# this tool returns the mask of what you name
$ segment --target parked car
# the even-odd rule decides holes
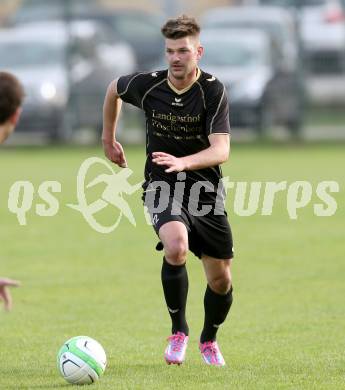
[[[312,6],[309,5],[302,9],[300,17],[301,21],[301,33],[302,39],[305,49],[308,68],[311,73],[321,73],[328,74],[345,73],[345,4],[342,5],[340,1],[332,1],[324,0],[323,4]]]
[[[317,5],[321,5],[319,4],[323,2],[323,0],[253,0],[252,3],[259,4],[267,5],[271,5],[283,7],[296,7],[296,8],[300,7],[304,7],[310,5],[312,6]]]
[[[293,73],[281,67],[276,55],[276,49],[269,36],[261,30],[230,29],[217,29],[215,30],[204,30],[201,35],[201,41],[205,51],[200,63],[200,67],[219,78],[225,85],[228,91],[230,108],[230,122],[233,127],[254,127],[260,135],[273,125],[285,125],[295,136],[300,129],[302,116],[299,104],[299,87]]]
[[[277,54],[282,67],[291,70],[299,70],[300,58],[300,47],[298,33],[296,27],[296,22],[292,14],[287,10],[282,9],[278,7],[252,6],[236,6],[234,7],[221,7],[208,10],[202,19],[202,27],[208,29],[241,28],[261,30],[269,34],[273,43],[277,49]]]
[[[5,30],[0,30],[0,69],[8,70],[17,75],[25,87],[26,95],[22,116],[18,130],[44,132],[54,139],[68,136],[70,127],[76,128],[84,126],[91,127],[101,127],[102,119],[102,108],[105,91],[109,82],[118,75],[134,71],[136,65],[134,53],[128,45],[120,41],[114,42],[113,36],[109,34],[103,26],[93,21],[75,21],[67,24],[60,22],[33,23]]]
[[[31,22],[54,20],[79,20],[84,19],[91,20],[95,20],[106,25],[113,30],[114,34],[122,40],[126,42],[132,47],[135,52],[140,70],[148,70],[159,58],[164,47],[164,42],[160,30],[162,23],[162,18],[158,15],[146,11],[122,9],[116,10],[101,5],[94,0],[75,0],[67,2],[64,0],[24,0],[21,6],[8,23],[14,25],[18,25]]]
[[[299,17],[301,37],[305,50],[307,69],[312,73],[318,74],[322,73],[327,74],[345,73],[345,0],[260,0],[261,5],[272,4],[282,7],[288,7],[295,10]]]

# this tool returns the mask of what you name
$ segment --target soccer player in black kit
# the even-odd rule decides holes
[[[184,15],[167,21],[161,31],[165,38],[166,54],[169,69],[151,72],[139,72],[121,77],[110,83],[106,94],[103,111],[103,131],[102,138],[105,156],[120,167],[128,166],[122,146],[115,138],[117,121],[123,101],[143,109],[146,115],[146,147],[147,155],[143,198],[160,241],[156,248],[164,250],[161,277],[165,299],[172,322],[172,334],[169,338],[164,357],[168,364],[181,364],[185,359],[189,330],[185,314],[188,286],[188,277],[186,267],[186,257],[189,249],[202,260],[207,281],[204,299],[205,318],[199,346],[203,361],[209,365],[224,366],[225,362],[216,341],[216,334],[219,327],[225,320],[232,304],[232,285],[230,268],[233,255],[232,236],[226,213],[219,205],[224,203],[220,164],[228,160],[230,148],[230,129],[227,97],[223,84],[214,76],[199,69],[198,62],[204,53],[199,39],[200,27],[194,19]],[[160,208],[161,201],[166,206]]]

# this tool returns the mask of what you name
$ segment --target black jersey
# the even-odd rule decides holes
[[[147,159],[145,167],[145,178],[144,189],[153,181],[166,181],[172,189],[177,179],[177,173],[164,173],[165,167],[152,163],[152,152],[164,152],[177,157],[182,157],[196,153],[210,146],[208,136],[213,133],[230,133],[229,114],[228,102],[224,86],[217,78],[198,69],[198,76],[196,81],[190,86],[182,90],[178,90],[169,82],[167,70],[145,73],[136,73],[120,77],[117,84],[117,91],[122,100],[144,110],[146,115],[146,145]],[[221,176],[220,166],[186,172],[186,191],[184,195],[188,196],[188,190],[196,181],[208,181],[214,186],[215,190],[210,192],[202,191],[200,195],[201,203],[213,203],[216,198],[216,192]]]

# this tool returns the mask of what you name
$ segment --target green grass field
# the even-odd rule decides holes
[[[279,195],[271,216],[240,217],[233,212],[233,195],[230,191],[227,204],[234,236],[236,258],[233,269],[234,302],[230,316],[220,331],[218,339],[228,366],[223,369],[205,367],[196,347],[203,320],[204,275],[199,260],[189,254],[188,263],[190,286],[187,311],[190,328],[190,341],[186,363],[182,367],[167,366],[162,357],[170,327],[160,283],[161,254],[154,250],[156,239],[152,228],[146,225],[139,192],[127,198],[137,221],[135,228],[125,218],[113,233],[105,235],[94,232],[79,213],[67,207],[66,203],[76,203],[76,174],[83,159],[92,156],[102,156],[101,148],[3,148],[0,152],[0,218],[1,222],[0,275],[21,279],[23,286],[13,291],[15,306],[10,314],[0,311],[0,389],[48,389],[71,388],[59,375],[56,368],[56,353],[65,340],[75,335],[88,335],[102,343],[108,355],[108,365],[104,377],[91,388],[98,389],[312,389],[345,389],[345,271],[344,248],[344,145],[328,144],[322,145],[234,144],[230,161],[224,166],[223,173],[234,181],[311,181],[314,191],[311,204],[298,212],[299,219],[291,221],[286,210],[286,193]],[[32,208],[27,214],[27,226],[19,226],[16,216],[7,210],[8,189],[17,180],[31,180],[36,190]],[[339,205],[333,217],[315,217],[312,204],[319,202],[315,194],[315,185],[322,180],[338,180],[341,192],[333,195]],[[38,217],[35,212],[35,205],[41,202],[37,194],[38,185],[45,180],[56,180],[62,183],[62,192],[56,195],[61,205],[55,217]],[[127,149],[127,158],[133,173],[130,182],[135,183],[141,180],[145,154],[143,148]],[[100,213],[100,220],[109,223],[117,216],[110,206]],[[97,187],[89,196],[97,198]]]

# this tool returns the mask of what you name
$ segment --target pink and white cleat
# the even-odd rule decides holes
[[[165,355],[164,356],[167,364],[178,364],[178,365],[182,364],[185,358],[188,340],[188,336],[181,332],[177,332],[177,333],[172,335],[167,339],[169,343],[165,351]]]
[[[226,364],[223,357],[221,353],[218,345],[216,341],[207,341],[209,342],[199,343],[199,345],[200,351],[203,359],[207,365],[218,366],[225,366]]]

